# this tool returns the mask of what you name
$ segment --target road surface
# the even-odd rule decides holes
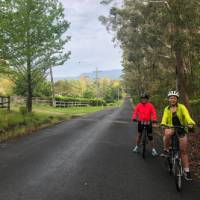
[[[162,159],[158,158],[154,158],[149,154],[146,160],[142,159],[141,155],[132,153],[133,142],[135,137],[136,131],[135,126],[130,122],[131,116],[131,108],[130,104],[127,100],[123,107],[109,110],[101,111],[57,125],[53,127],[41,130],[34,134],[14,141],[0,144],[0,200],[153,200],[157,199],[162,200],[200,200],[200,185],[196,180],[191,183],[184,183],[184,189],[181,194],[176,191],[173,179],[167,172]]]

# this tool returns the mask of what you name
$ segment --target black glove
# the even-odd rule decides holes
[[[189,127],[188,130],[189,132],[194,133],[195,131],[195,127],[193,126],[194,127]]]
[[[135,119],[131,120],[134,122],[137,122],[137,120]]]

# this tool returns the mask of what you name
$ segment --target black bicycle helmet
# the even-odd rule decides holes
[[[141,93],[140,98],[144,98],[149,99],[149,94],[146,92],[142,93],[142,95]]]

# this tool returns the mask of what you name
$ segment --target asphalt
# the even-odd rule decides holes
[[[41,130],[34,134],[14,141],[0,144],[0,200],[153,200],[157,199],[164,200],[184,200],[189,199],[196,200],[200,200],[200,184],[195,179],[192,183],[184,182],[183,190],[180,194],[176,190],[173,178],[168,174],[163,160],[158,157],[155,158],[148,154],[146,160],[142,159],[141,155],[132,153],[132,149],[136,132],[136,127],[131,121],[132,108],[128,100],[126,100],[123,107],[119,108],[101,111],[57,125],[53,127]],[[156,136],[156,142],[159,143],[160,139]]]

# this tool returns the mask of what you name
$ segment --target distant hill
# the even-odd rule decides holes
[[[114,80],[120,79],[120,77],[122,74],[122,70],[116,69],[116,70],[100,71],[98,71],[98,78],[102,78],[106,77]],[[88,73],[84,73],[79,76],[79,79],[81,76],[90,77],[88,78],[95,79],[96,77],[96,71],[95,71]]]
[[[108,70],[102,71],[98,71],[98,78],[105,78],[103,77],[109,78],[113,80],[117,80],[121,79],[122,71],[121,69],[115,69],[113,70]],[[74,77],[55,77],[54,79],[55,81],[62,80],[79,80],[81,76],[82,77],[87,77],[91,79],[96,79],[96,71],[94,71],[92,72],[84,73],[78,76]]]

